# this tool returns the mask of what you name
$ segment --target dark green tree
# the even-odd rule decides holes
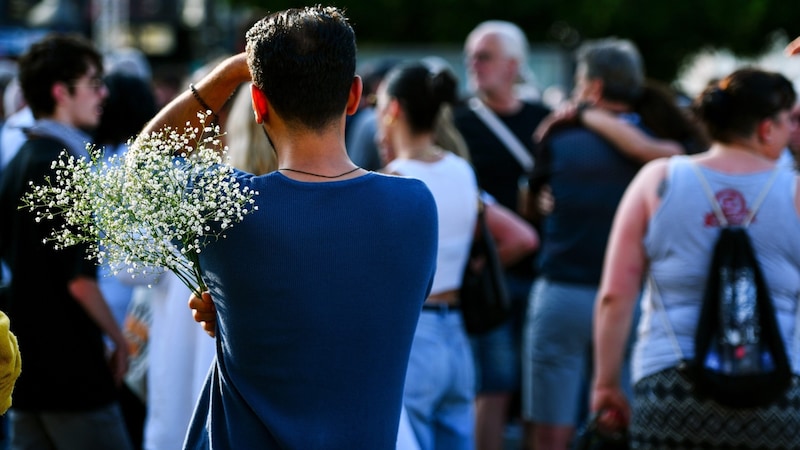
[[[583,40],[609,36],[631,39],[636,42],[644,56],[649,76],[665,81],[672,81],[685,58],[703,48],[726,48],[742,56],[754,55],[764,50],[776,32],[791,38],[800,33],[800,2],[786,0],[491,0],[334,0],[330,3],[345,9],[351,19],[360,43],[381,44],[460,44],[468,32],[479,22],[489,19],[511,20],[523,28],[532,44],[543,43],[562,45],[565,50],[571,50]],[[270,11],[307,5],[308,1],[274,0],[269,3]],[[264,7],[264,0],[227,0],[236,5]]]

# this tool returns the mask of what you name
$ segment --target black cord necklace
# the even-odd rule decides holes
[[[276,169],[279,171],[288,171],[307,175],[314,176],[322,178],[331,179],[339,178],[354,172],[360,169],[357,165],[356,167],[340,174],[331,176],[318,174],[305,171],[288,168],[282,168]]]

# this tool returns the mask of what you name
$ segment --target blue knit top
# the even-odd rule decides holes
[[[230,229],[226,237],[205,248],[201,256],[205,277],[217,309],[217,355],[191,424],[185,449],[394,449],[405,375],[411,342],[423,301],[427,298],[435,270],[437,239],[436,205],[427,187],[419,180],[372,173],[349,180],[315,183],[295,181],[277,172],[259,177],[238,172],[241,183],[260,192],[257,198],[258,211]]]

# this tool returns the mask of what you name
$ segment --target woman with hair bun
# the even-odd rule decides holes
[[[713,144],[703,153],[654,160],[643,167],[629,186],[618,209],[605,258],[603,278],[595,309],[595,378],[593,382],[591,409],[599,414],[600,425],[609,428],[629,425],[631,448],[742,448],[800,448],[800,348],[797,344],[797,315],[800,292],[800,188],[795,171],[777,162],[797,124],[789,115],[797,97],[790,82],[782,75],[748,67],[736,71],[705,90],[692,104],[696,115],[703,121]],[[747,229],[768,287],[793,375],[793,382],[782,398],[762,408],[734,409],[695,395],[690,384],[678,371],[680,360],[694,358],[694,340],[713,247],[720,228],[709,197],[713,192],[729,225],[741,225],[755,209],[755,215]],[[631,406],[618,383],[624,347],[642,280],[647,280],[632,364],[634,389]],[[709,196],[703,194],[703,178],[710,187]]]
[[[455,76],[446,69],[434,72],[421,62],[400,65],[388,73],[378,90],[376,107],[380,147],[387,164],[383,172],[422,179],[432,193],[437,205],[439,222],[437,267],[429,296],[423,306],[412,346],[404,390],[404,407],[421,450],[438,449],[456,450],[473,448],[475,377],[471,350],[458,307],[458,293],[469,254],[477,218],[478,187],[473,170],[466,160],[434,144],[436,124],[443,107],[456,100],[457,84]]]

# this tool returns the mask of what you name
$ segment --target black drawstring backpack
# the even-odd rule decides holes
[[[720,228],[710,267],[695,338],[695,357],[687,368],[697,394],[732,408],[750,408],[768,405],[780,397],[791,384],[791,371],[769,292],[752,248],[746,227],[728,227]]]
[[[683,360],[680,370],[692,384],[694,393],[700,398],[709,398],[722,405],[733,408],[752,408],[766,406],[781,397],[791,385],[791,370],[774,309],[769,290],[752,247],[747,228],[777,175],[778,168],[762,191],[742,225],[737,226],[729,224],[711,189],[696,164],[692,164],[702,184],[721,226],[713,251],[695,336],[695,354],[692,360]]]

